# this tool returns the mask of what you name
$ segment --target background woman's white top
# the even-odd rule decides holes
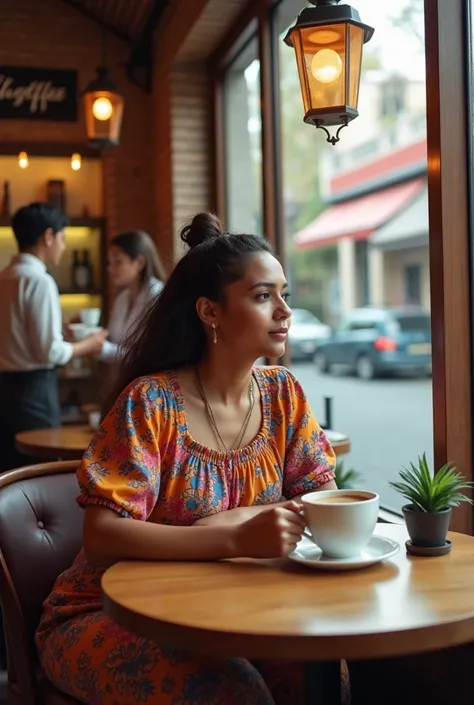
[[[157,279],[153,278],[144,284],[132,308],[130,306],[130,289],[123,290],[117,297],[112,308],[108,325],[109,335],[109,339],[105,342],[99,357],[100,360],[106,362],[112,362],[121,354],[120,345],[133,325],[156,296],[160,292],[163,287],[163,283]]]

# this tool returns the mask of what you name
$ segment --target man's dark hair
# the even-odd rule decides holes
[[[36,203],[32,203],[17,210],[12,219],[12,228],[20,250],[21,251],[34,247],[47,229],[51,229],[55,235],[69,224],[65,215],[61,211],[46,203]]]

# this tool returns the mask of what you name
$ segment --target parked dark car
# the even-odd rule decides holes
[[[368,307],[355,310],[343,320],[339,327],[332,332],[329,339],[319,344],[315,354],[315,364],[321,373],[328,373],[333,365],[342,365],[349,368],[361,378],[367,380],[383,375],[405,371],[417,372],[421,375],[431,373],[431,333],[430,316],[426,311],[418,307],[396,308],[383,308]]]

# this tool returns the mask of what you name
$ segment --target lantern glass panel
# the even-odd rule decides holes
[[[84,94],[84,104],[86,131],[89,141],[97,141],[117,145],[119,141],[124,104],[124,100],[121,95],[108,91],[92,91]],[[109,119],[97,119],[94,115],[93,109],[94,103],[98,98],[106,98],[110,103],[113,108]]]
[[[345,23],[340,24],[314,27],[303,27],[298,30],[300,37],[300,54],[302,58],[298,61],[303,92],[307,92],[307,99],[308,107],[304,106],[306,110],[322,110],[345,105],[346,87],[346,74],[345,70],[346,54],[346,40]]]
[[[360,80],[362,60],[364,32],[363,28],[351,24],[349,25],[350,47],[349,52],[348,83],[349,90],[348,105],[355,110],[357,110],[358,104]]]

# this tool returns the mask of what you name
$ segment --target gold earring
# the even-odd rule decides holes
[[[213,331],[213,343],[216,344],[218,339],[217,335],[216,324],[217,323],[213,323],[212,325]]]

